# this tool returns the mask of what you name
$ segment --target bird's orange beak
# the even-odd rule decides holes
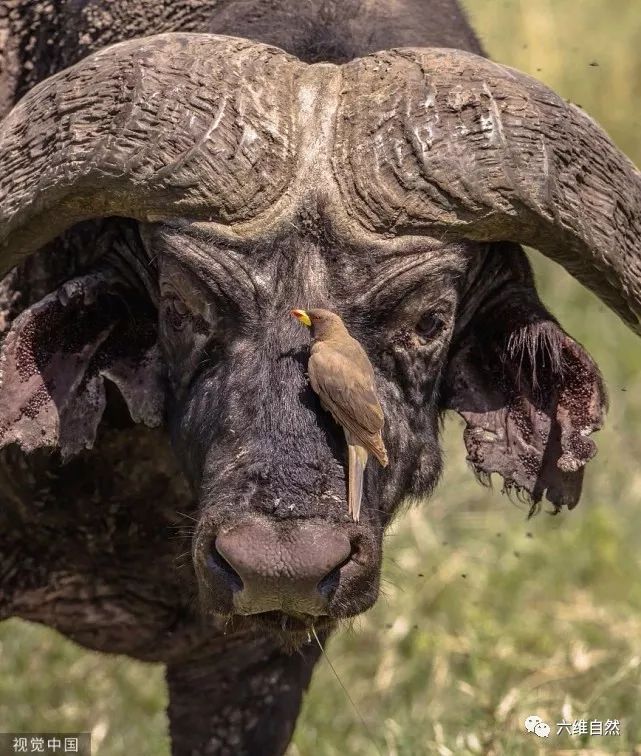
[[[310,328],[312,324],[310,318],[306,311],[299,309],[292,309],[291,314],[304,325]]]

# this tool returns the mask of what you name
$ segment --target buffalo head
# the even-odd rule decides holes
[[[92,270],[27,309],[15,320],[3,344],[1,443],[18,442],[26,451],[49,444],[68,456],[91,444],[105,404],[105,377],[118,387],[135,421],[166,425],[200,503],[192,553],[203,607],[216,615],[252,615],[256,622],[293,632],[364,611],[377,597],[383,531],[404,499],[428,496],[440,475],[439,421],[444,409],[455,409],[465,418],[467,457],[478,475],[497,473],[536,504],[546,495],[556,509],[578,503],[584,466],[596,450],[588,435],[601,425],[605,397],[597,367],[540,303],[520,243],[532,245],[559,262],[639,331],[641,295],[638,255],[641,181],[635,169],[586,115],[524,75],[463,51],[407,49],[379,53],[341,65],[303,63],[278,49],[236,38],[170,33],[107,48],[35,87],[0,125],[0,258],[5,271],[78,221],[119,215],[120,237]],[[347,517],[344,435],[320,406],[305,377],[309,336],[287,315],[292,306],[329,308],[339,313],[371,357],[384,414],[389,467],[367,466],[361,522]]]

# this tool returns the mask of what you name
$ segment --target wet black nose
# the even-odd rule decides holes
[[[252,520],[240,524],[219,534],[215,541],[208,561],[214,580],[225,582],[227,589],[233,590],[233,603],[236,613],[251,614],[277,610],[313,615],[326,614],[328,603],[340,580],[340,568],[349,561],[351,550],[350,540],[336,525],[320,522],[290,522],[283,528],[263,520]]]

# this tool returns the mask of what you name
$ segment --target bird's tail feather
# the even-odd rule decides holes
[[[365,467],[367,463],[368,455],[367,450],[360,445],[348,444],[348,452],[349,456],[348,461],[349,468],[348,477],[348,504],[349,512],[355,522],[359,521],[362,496],[364,475]]]

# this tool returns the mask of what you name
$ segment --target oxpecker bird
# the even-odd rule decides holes
[[[313,340],[308,365],[308,373],[311,387],[318,396],[323,407],[343,429],[348,447],[348,505],[350,514],[355,521],[359,520],[362,495],[364,470],[370,453],[374,455],[383,467],[388,465],[388,458],[381,434],[384,423],[384,417],[376,392],[373,368],[361,344],[351,336],[341,318],[333,312],[323,309],[295,310],[290,311],[301,323],[310,328]]]

